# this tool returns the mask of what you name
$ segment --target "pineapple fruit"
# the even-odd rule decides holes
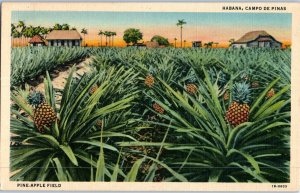
[[[266,97],[269,98],[273,97],[275,95],[275,91],[274,88],[271,88],[267,93]]]
[[[155,111],[161,114],[163,114],[165,110],[157,103],[155,102],[152,106]]]
[[[44,133],[45,133],[45,131],[44,126],[49,127],[51,127],[53,123],[57,120],[57,117],[55,112],[51,106],[45,102],[45,98],[43,94],[40,92],[31,92],[27,99],[29,104],[34,107],[34,123],[39,132]]]
[[[195,71],[191,70],[193,71],[190,71],[188,77],[189,75],[189,78],[186,83],[186,89],[185,87],[186,92],[187,92],[191,95],[195,95],[197,93],[198,89],[196,82],[197,80],[196,76]]]
[[[249,85],[245,83],[236,83],[233,87],[232,94],[233,98],[233,102],[230,105],[226,113],[226,119],[231,125],[235,127],[241,124],[242,123],[247,122],[249,118],[250,107],[248,104],[250,101],[250,92]]]
[[[149,88],[153,87],[153,86],[155,82],[154,77],[150,74],[148,75],[147,75],[144,81],[145,85],[149,87]]]
[[[89,91],[89,92],[91,95],[95,93],[97,91],[98,87],[98,85],[93,85],[95,86],[92,86],[90,90]]]
[[[189,94],[193,95],[196,94],[197,90],[197,86],[193,83],[188,83],[186,86],[186,90]]]

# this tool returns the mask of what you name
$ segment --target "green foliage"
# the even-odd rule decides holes
[[[165,46],[169,46],[170,43],[169,43],[168,39],[158,35],[156,35],[152,37],[151,40],[152,42],[156,41],[159,45]]]
[[[76,47],[65,48],[59,47],[25,47],[23,48],[13,48],[11,52],[12,57],[11,64],[11,87],[20,85],[20,84],[32,79],[32,80],[36,80],[39,75],[43,74],[47,71],[51,71],[58,68],[62,67],[65,65],[75,62],[84,58],[87,56],[87,49]]]
[[[11,164],[12,180],[40,181],[126,181],[155,182],[159,181],[174,182],[289,182],[290,138],[290,111],[291,107],[290,90],[290,50],[256,49],[178,49],[171,48],[160,49],[130,48],[95,48],[87,51],[92,57],[91,72],[75,79],[70,75],[61,94],[61,100],[56,100],[58,92],[53,89],[49,75],[47,75],[45,90],[45,99],[56,110],[59,120],[45,135],[37,132],[32,120],[33,112],[26,100],[27,90],[17,89],[12,92],[11,98],[14,103],[11,113],[11,125],[12,141],[21,142],[21,146],[11,147]],[[247,101],[250,108],[249,121],[233,127],[225,119],[226,112],[231,103],[237,97]],[[154,77],[154,85],[150,88],[145,85],[145,77],[150,74]],[[198,90],[193,95],[186,90],[186,83],[193,83]],[[265,97],[272,87],[277,92],[270,98]],[[258,81],[260,86],[253,88],[249,86],[254,81]],[[164,110],[159,112],[153,107],[154,102]],[[99,87],[93,94],[88,91],[95,85]],[[223,96],[226,90],[231,94],[226,101]],[[246,91],[251,93],[249,99],[244,97]],[[244,93],[238,97],[236,91]],[[97,120],[101,120],[101,125],[97,125]]]
[[[143,38],[143,36],[142,31],[141,33],[139,29],[132,28],[128,28],[130,29],[126,29],[124,32],[123,39],[127,44],[133,43],[131,44],[136,44],[137,42]]]
[[[118,153],[118,150],[109,144],[99,143],[101,142],[96,140],[100,138],[99,128],[96,127],[95,122],[100,118],[104,120],[104,128],[106,129],[103,135],[106,139],[113,140],[115,139],[120,140],[125,137],[130,137],[125,134],[119,135],[120,131],[124,125],[130,125],[131,120],[127,115],[137,92],[133,87],[129,94],[122,92],[118,94],[119,90],[113,90],[112,85],[118,86],[120,84],[124,85],[131,81],[131,74],[121,69],[117,70],[112,69],[94,76],[84,75],[79,81],[73,78],[71,73],[66,84],[59,107],[54,108],[60,120],[51,128],[48,128],[49,132],[42,134],[38,133],[34,125],[32,118],[32,114],[26,114],[22,115],[17,111],[12,111],[11,124],[11,131],[13,134],[12,140],[22,142],[24,145],[13,148],[11,154],[11,171],[16,173],[11,180],[30,180],[34,179],[41,180],[70,180],[79,181],[87,179],[88,175],[83,174],[90,170],[84,169],[89,166],[91,157],[94,158],[98,155],[96,150],[102,146],[112,152]],[[55,94],[49,76],[47,76],[45,91],[45,95],[48,103],[52,106],[59,105],[55,100]],[[92,85],[97,82],[101,83],[100,89],[91,96],[88,92]],[[20,107],[26,106],[26,100],[13,100]],[[12,99],[21,98],[19,92],[13,92]],[[111,77],[115,73],[124,75],[120,77]],[[117,119],[114,113],[118,111],[120,113]],[[114,154],[109,155],[114,158]]]
[[[244,82],[240,83],[235,83],[233,86],[232,90],[233,96],[233,100],[239,103],[244,104],[248,104],[250,101],[250,85]]]
[[[34,92],[30,94],[27,98],[28,104],[29,104],[35,107],[42,103],[43,101],[44,103],[44,95],[40,92]]]

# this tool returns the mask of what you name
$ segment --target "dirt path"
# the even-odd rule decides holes
[[[53,87],[56,89],[63,89],[66,83],[66,80],[69,75],[69,74],[71,70],[71,66],[70,68],[64,71],[59,72],[57,77],[53,78],[52,81]],[[75,78],[76,74],[82,75],[90,70],[90,66],[89,65],[92,60],[92,58],[90,57],[79,63],[76,67],[77,68],[73,76],[74,76]],[[41,83],[34,88],[38,91],[44,92],[44,84],[43,82]]]

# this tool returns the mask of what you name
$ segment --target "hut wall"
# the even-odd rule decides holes
[[[258,47],[258,42],[256,41],[252,41],[254,42],[250,42],[246,45],[249,47]]]
[[[232,44],[232,47],[235,48],[246,48],[247,46],[247,44],[245,43],[243,44]]]
[[[279,48],[283,45],[281,43],[274,41],[273,41],[271,45],[272,48]]]
[[[154,41],[154,42],[149,41],[145,43],[146,47],[149,48],[158,48],[159,46],[158,42]]]
[[[71,46],[69,47],[74,46],[79,46],[81,45],[81,41],[79,40],[49,40],[48,42],[48,46]]]

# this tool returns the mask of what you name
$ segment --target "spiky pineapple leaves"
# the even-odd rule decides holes
[[[34,131],[32,121],[29,117],[24,117],[17,111],[12,111],[18,117],[12,117],[11,124],[11,131],[15,131],[20,135],[19,139],[25,143],[11,152],[16,155],[11,157],[12,163],[16,163],[12,167],[14,171],[19,171],[11,178],[14,180],[21,179],[63,180],[81,180],[86,177],[78,174],[76,166],[85,166],[91,156],[96,157],[93,149],[97,148],[97,144],[91,143],[90,136],[97,140],[97,130],[93,131],[95,122],[99,117],[104,116],[111,117],[112,113],[130,108],[136,92],[127,93],[121,98],[111,101],[110,95],[107,94],[108,90],[113,91],[113,86],[116,82],[112,81],[117,79],[113,76],[114,72],[109,72],[109,77],[92,96],[88,94],[89,88],[101,78],[100,75],[90,78],[85,74],[79,81],[72,77],[76,67],[73,67],[67,81],[65,89],[63,91],[61,103],[57,105],[58,101],[55,100],[55,92],[48,72],[45,81],[45,93],[47,102],[53,107],[57,107],[56,111],[60,114],[60,120],[54,124],[52,128],[48,128],[47,134],[40,134]],[[118,128],[122,128],[123,120],[119,117],[120,122],[114,122],[114,130],[103,134],[111,139],[115,138],[119,140],[125,137],[132,137],[117,132]],[[22,99],[16,92],[12,95],[12,99],[21,107],[27,108],[26,103]],[[122,69],[121,71],[123,80],[132,75]],[[100,146],[107,148],[111,151],[117,150],[110,145],[100,143]],[[21,157],[14,152],[18,152],[23,149],[26,153]],[[44,149],[28,149],[32,145],[39,147],[44,147]],[[99,106],[100,99],[107,102],[100,106]],[[104,169],[105,174],[109,173],[106,165]],[[123,81],[117,80],[117,84],[122,85]],[[32,115],[31,108],[25,111]],[[45,175],[38,175],[38,171],[42,171]],[[110,160],[115,156],[109,153]],[[80,148],[85,149],[86,152],[82,152]],[[39,169],[41,166],[45,167],[43,170]],[[32,163],[32,159],[37,160]],[[103,164],[98,165],[103,167]]]
[[[266,117],[274,113],[282,108],[286,105],[290,103],[290,99],[286,100],[282,99],[283,94],[290,90],[290,85],[287,85],[280,90],[280,91],[263,103],[262,104],[263,101],[266,97],[267,92],[279,81],[279,78],[269,84],[269,86],[265,88],[265,89],[260,95],[252,107],[250,111],[253,115],[253,119],[260,119],[264,117]],[[254,113],[254,109],[259,105],[262,105],[256,110],[258,111]]]
[[[16,89],[16,90],[12,92],[11,97],[12,101],[21,109],[25,111],[29,116],[33,117],[34,115],[33,111],[30,105],[28,104],[26,99],[28,95],[29,91],[28,92],[25,96],[23,93],[25,93],[20,89]]]
[[[54,109],[56,109],[55,92],[55,90],[54,90],[52,82],[49,74],[47,70],[46,75],[46,79],[44,79],[45,93],[45,98],[48,104],[50,104],[50,106]]]
[[[60,100],[53,99],[52,84],[45,85],[47,102],[52,105],[54,100],[60,119],[45,136],[52,136],[55,140],[38,137],[31,119],[14,107],[10,130],[19,136],[13,140],[27,143],[12,148],[12,163],[16,160],[11,171],[22,170],[12,177],[13,180],[80,181],[102,181],[153,181],[159,172],[158,167],[163,168],[164,177],[163,181],[208,181],[231,182],[285,182],[289,180],[289,147],[290,115],[289,84],[290,74],[275,66],[273,60],[287,61],[284,67],[289,67],[288,57],[282,60],[282,52],[271,58],[268,53],[263,57],[257,57],[263,54],[250,50],[195,49],[187,51],[162,49],[158,50],[126,49],[100,49],[92,62],[98,67],[90,77],[85,75],[79,78],[69,76]],[[220,97],[226,89],[232,91],[233,83],[241,81],[240,74],[245,72],[253,78],[253,73],[258,73],[256,77],[260,83],[252,98],[251,113],[249,121],[232,128],[224,119],[225,112],[233,97],[231,91],[229,100],[225,101]],[[127,163],[125,156],[126,151],[124,146],[146,146],[162,150],[162,155],[156,158],[140,151],[136,162]],[[152,142],[136,140],[132,131],[170,129],[166,141],[162,141],[155,135]],[[146,89],[143,82],[152,64],[157,71],[154,86]],[[184,86],[191,77],[189,71],[196,71],[195,82],[198,91],[194,94],[187,93]],[[218,83],[222,75],[217,71],[214,77],[210,76],[207,69],[214,67],[231,76],[223,88]],[[154,111],[151,105],[145,105],[145,97],[164,109],[163,114]],[[278,77],[278,72],[284,76],[272,86],[264,86]],[[95,83],[100,87],[94,94],[87,93]],[[264,97],[272,87],[277,93],[270,98]],[[156,116],[156,120],[144,119],[146,113]],[[149,164],[148,174],[140,172],[145,164]],[[99,128],[103,127],[96,124],[98,120],[104,121],[103,133]],[[24,112],[30,114],[30,108]],[[76,70],[72,68],[71,74]],[[17,105],[22,108],[27,106]],[[166,124],[171,121],[172,125]],[[64,146],[62,150],[59,146]]]
[[[208,180],[215,181],[227,181],[229,179],[236,181],[242,179],[234,173],[241,170],[249,175],[247,180],[264,182],[268,181],[267,176],[270,168],[262,168],[268,164],[270,160],[264,157],[272,156],[260,151],[263,146],[267,148],[268,152],[272,152],[273,145],[267,143],[266,140],[275,138],[278,129],[288,127],[289,123],[279,122],[285,117],[281,112],[280,117],[274,116],[274,110],[278,110],[288,103],[289,100],[276,102],[281,97],[280,95],[287,91],[289,87],[285,87],[270,99],[265,100],[265,95],[269,89],[273,87],[277,80],[270,84],[254,102],[254,107],[261,105],[259,109],[254,112],[261,116],[251,118],[253,122],[246,122],[232,129],[226,124],[223,116],[225,109],[221,106],[220,101],[205,69],[202,70],[205,76],[204,81],[198,80],[201,95],[205,98],[205,104],[202,103],[191,96],[187,98],[182,95],[179,91],[176,91],[164,81],[160,79],[159,80],[164,86],[167,91],[159,90],[165,94],[167,100],[171,101],[172,106],[166,106],[162,101],[156,100],[165,109],[168,115],[164,117],[172,122],[171,128],[177,132],[181,132],[181,137],[186,139],[189,143],[185,144],[180,144],[181,148],[175,148],[179,151],[185,152],[188,156],[192,147],[201,159],[197,161],[197,165],[202,164],[203,166],[208,164],[207,168],[221,168],[217,171],[213,170]],[[193,165],[196,158],[193,154],[194,161],[182,160],[185,165]],[[283,154],[273,153],[273,157],[281,157]],[[180,106],[184,107],[184,113],[176,108]],[[198,139],[198,145],[188,144],[192,142],[196,142],[195,139]],[[233,173],[228,173],[230,166]],[[214,156],[209,158],[207,152]],[[206,136],[202,139],[195,136]],[[253,153],[258,150],[262,154]],[[200,150],[205,148],[205,153]],[[269,120],[271,114],[273,119]],[[194,118],[189,118],[186,114]],[[282,175],[286,175],[282,170]],[[161,122],[156,124],[163,125]],[[168,148],[170,151],[173,147]],[[274,152],[281,150],[278,149]],[[202,122],[201,120],[207,120]]]

